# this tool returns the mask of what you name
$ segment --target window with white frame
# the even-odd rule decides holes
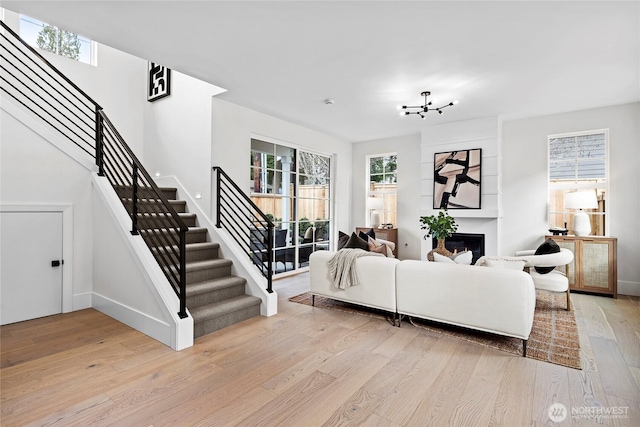
[[[608,129],[556,135],[549,135],[548,140],[549,191],[549,219],[551,227],[558,227],[573,230],[573,220],[578,208],[571,206],[570,199],[577,195],[566,196],[570,193],[579,193],[590,196],[593,201],[595,195],[595,201],[588,203],[589,207],[582,210],[589,216],[591,228],[591,235],[605,236],[608,232],[608,212],[607,199],[609,192],[608,165],[608,144],[609,134]]]
[[[369,225],[377,225],[371,223],[373,217],[375,222],[378,217],[381,224],[392,224],[397,227],[396,199],[397,191],[397,153],[388,153],[386,154],[372,155],[367,157],[367,169],[368,189],[367,200],[367,217],[369,221]]]
[[[20,15],[20,37],[30,45],[71,59],[91,65],[96,65],[95,56],[95,43],[90,39],[51,25],[31,17],[24,15]]]

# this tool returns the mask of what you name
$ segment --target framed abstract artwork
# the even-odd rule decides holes
[[[151,102],[170,95],[171,75],[171,69],[153,62],[148,62],[148,77],[147,100]]]
[[[451,151],[434,154],[434,176],[433,209],[481,209],[481,169],[482,149],[477,149]]]

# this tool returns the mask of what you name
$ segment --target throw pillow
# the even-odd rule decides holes
[[[439,262],[444,263],[455,264],[454,260],[446,256],[433,252],[434,263],[435,262]]]
[[[349,235],[341,231],[339,231],[339,237],[337,246],[337,250],[339,250],[343,248],[347,243],[349,240]],[[303,241],[303,243],[307,243],[305,242]]]
[[[370,252],[378,253],[384,255],[386,258],[387,254],[387,249],[385,245],[381,245],[376,247],[375,246],[372,250],[370,247]]]
[[[490,259],[488,258],[484,260],[484,263],[487,267],[502,268],[518,270],[522,271],[526,263],[524,260],[500,259]]]
[[[451,256],[451,257],[454,261],[456,264],[471,265],[472,259],[473,259],[473,255],[472,251],[463,251],[458,253]]]
[[[465,251],[454,254],[449,257],[439,254],[435,252],[433,254],[434,262],[453,263],[463,265],[470,265],[472,260],[473,255],[471,251]]]
[[[367,251],[369,251],[368,242],[362,239],[354,232],[353,232],[349,238],[343,249],[349,248],[350,249],[361,249]]]
[[[558,253],[560,252],[560,248],[556,242],[553,239],[549,238],[535,250],[535,255],[540,255]],[[534,266],[535,270],[540,274],[546,274],[554,270],[555,267],[540,267]]]
[[[371,250],[377,247],[383,246],[383,244],[379,242],[375,239],[368,236],[367,240],[368,244],[369,250]],[[360,235],[359,237],[361,237]]]
[[[368,240],[368,237],[370,237],[374,239],[376,238],[373,228],[372,228],[366,232],[367,233],[361,231],[358,233],[359,237],[366,241]]]

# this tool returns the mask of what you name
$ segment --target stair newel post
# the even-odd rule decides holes
[[[96,164],[98,168],[98,176],[104,176],[104,165],[103,161],[104,157],[104,124],[101,112],[103,112],[99,106],[96,106],[95,113],[95,136],[96,160]]]
[[[180,301],[180,310],[178,314],[180,318],[187,318],[186,307],[186,230],[181,229],[179,233],[180,237],[180,261],[180,293],[179,297]]]
[[[138,216],[138,168],[137,164],[133,161],[132,182],[132,226],[131,235],[139,235],[137,224]]]
[[[267,276],[267,292],[272,294],[272,274],[273,253],[274,239],[273,224],[267,223],[267,251],[268,259],[267,266],[269,274]]]

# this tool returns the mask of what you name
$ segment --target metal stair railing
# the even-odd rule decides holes
[[[131,233],[141,235],[156,259],[180,301],[179,317],[186,318],[186,239],[187,227],[167,198],[155,183],[99,105],[95,101],[14,32],[1,20],[0,39],[0,89],[16,102],[36,116],[56,132],[95,159],[99,175],[106,177],[120,197],[132,220]]]
[[[249,257],[267,280],[267,292],[272,293],[274,233],[274,224],[225,172],[220,166],[213,167],[216,178],[216,227],[224,228]]]

